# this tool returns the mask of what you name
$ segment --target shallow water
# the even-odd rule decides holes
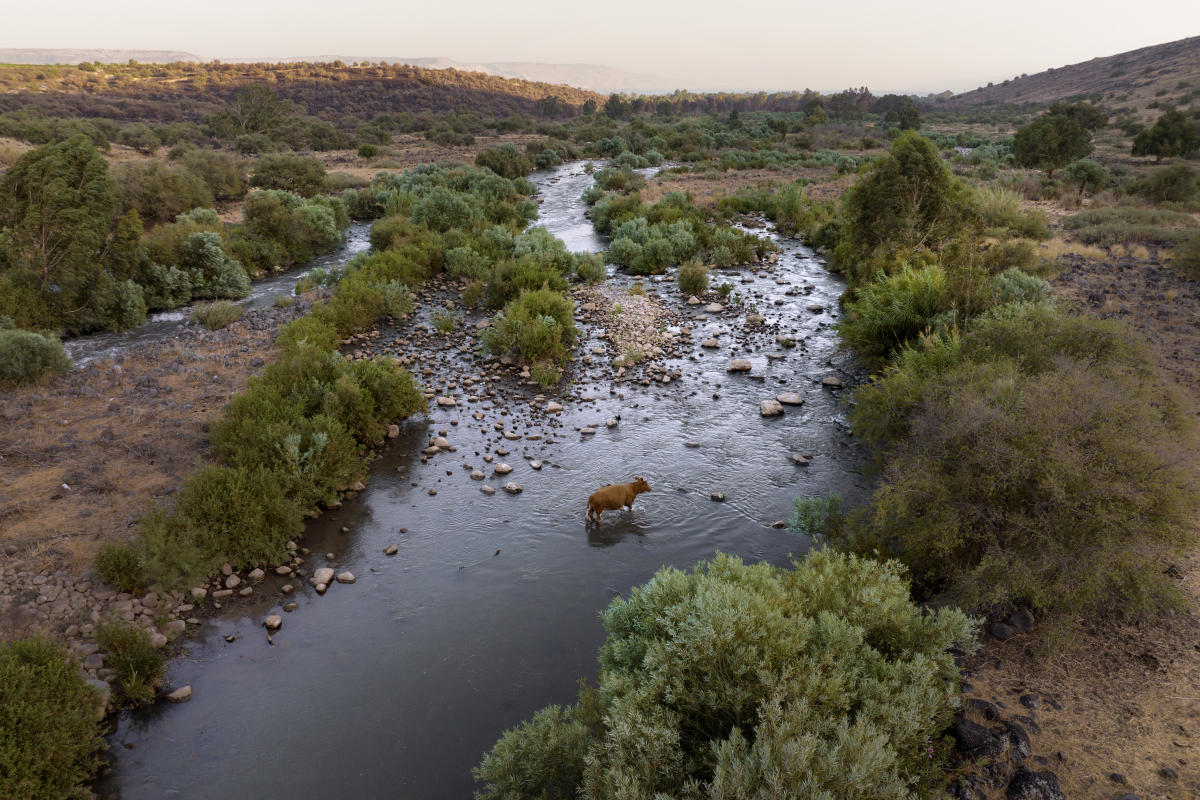
[[[573,395],[560,419],[529,409],[533,390],[506,388],[502,402],[468,401],[461,387],[459,405],[410,422],[373,465],[367,491],[310,525],[303,543],[314,551],[309,567],[331,565],[356,573],[356,585],[334,585],[323,598],[300,584],[294,597],[300,605],[269,644],[260,624],[264,614],[280,612],[268,585],[257,604],[209,621],[170,668],[170,685],[192,684],[196,695],[191,702],[122,714],[111,740],[115,772],[99,789],[106,798],[324,797],[334,792],[354,797],[467,798],[474,785],[469,771],[502,732],[548,704],[573,702],[577,677],[595,677],[595,652],[604,638],[597,612],[665,564],[685,568],[720,551],[779,564],[807,548],[807,541],[771,524],[789,516],[793,497],[837,491],[852,500],[865,490],[860,454],[845,429],[841,401],[818,381],[839,371],[828,362],[838,346],[830,324],[842,287],[800,244],[787,240],[776,267],[744,285],[732,270],[724,279],[802,346],[786,351],[774,345],[774,332],[739,336],[742,316],[694,320],[699,311],[682,305],[672,282],[656,287],[690,319],[696,344],[718,328],[730,331],[717,351],[687,348],[697,358],[668,361],[685,374],[667,386],[610,385],[599,366],[577,365]],[[578,163],[534,175],[543,197],[541,222],[575,249],[600,249],[577,198],[590,181]],[[638,498],[633,512],[607,512],[600,527],[584,528],[585,496],[601,485],[629,480],[645,475],[654,489]],[[805,404],[771,420],[760,417],[758,403],[788,389],[805,394]],[[429,380],[470,363],[451,346],[423,361],[435,368]],[[458,452],[419,457],[428,437],[444,429]],[[480,456],[507,447],[512,474],[495,478]],[[486,497],[463,463],[484,469],[498,494]],[[538,432],[541,440],[506,441],[493,428],[496,421],[521,433]],[[751,376],[727,374],[724,369],[734,354],[752,359]],[[813,456],[811,466],[797,467],[789,458],[795,451]],[[510,479],[525,486],[518,496],[498,490]],[[808,294],[785,295],[788,286],[812,286]],[[600,422],[595,435],[582,435],[576,428]],[[392,543],[400,549],[393,558],[381,552]],[[708,499],[713,491],[725,493],[725,503]],[[525,455],[546,462],[538,472]],[[602,423],[620,414],[616,428]]]

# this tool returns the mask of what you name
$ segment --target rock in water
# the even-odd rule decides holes
[[[515,482],[509,482],[504,485],[504,489],[511,494],[517,494],[523,492],[523,487],[519,483]]]
[[[273,614],[267,616],[263,623],[267,630],[273,632],[279,630],[282,625],[282,617],[279,615]]]
[[[323,584],[327,585],[333,581],[335,572],[332,568],[324,567],[315,570],[312,577],[312,582],[315,584]]]
[[[729,364],[726,371],[733,372],[748,372],[751,370],[752,366],[749,360],[745,359],[733,359]]]
[[[795,392],[785,392],[777,395],[776,400],[780,403],[787,405],[794,405],[798,406],[804,404],[804,396]]]
[[[503,462],[496,465],[494,469],[495,474],[499,474],[502,475],[510,473],[513,471],[513,466]]]
[[[338,574],[336,578],[339,583],[348,584],[352,584],[356,582],[356,578],[352,572],[346,571]]]
[[[841,379],[835,376],[830,376],[823,378],[822,385],[829,388],[840,388],[844,385]]]
[[[189,701],[193,695],[193,689],[189,684],[176,689],[168,694],[167,698],[170,702],[181,703]]]
[[[439,407],[454,407],[458,404],[455,399],[447,396],[439,396],[436,402]]]
[[[763,417],[770,417],[784,414],[783,406],[776,400],[763,400],[760,404],[760,412]]]

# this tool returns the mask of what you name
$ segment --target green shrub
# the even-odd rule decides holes
[[[123,592],[133,592],[145,587],[141,552],[138,549],[124,542],[103,542],[98,549],[93,565],[98,578]]]
[[[686,295],[700,295],[707,291],[709,283],[709,270],[701,261],[689,261],[679,267],[677,281],[681,292]]]
[[[70,370],[72,363],[56,336],[17,329],[0,329],[0,383],[16,384],[36,381],[47,375],[61,375]]]
[[[250,294],[250,280],[240,263],[228,257],[223,250],[220,235],[207,231],[189,234],[179,246],[179,267],[191,274],[192,298],[240,298]]]
[[[548,362],[560,364],[565,360],[569,348],[573,346],[578,334],[574,322],[574,302],[550,288],[523,293],[496,315],[491,326],[483,333],[483,345],[486,352],[495,355],[507,353],[530,365]]]
[[[888,356],[934,326],[935,318],[946,311],[947,273],[937,264],[918,269],[906,266],[896,275],[879,275],[861,290],[855,300],[847,305],[845,319],[839,324],[839,331],[844,341],[866,358],[878,360]]]
[[[359,157],[366,159],[374,158],[379,154],[380,150],[378,144],[368,143],[364,143],[359,145],[357,153]]]
[[[1040,278],[1031,276],[1016,268],[1011,268],[993,278],[993,297],[997,304],[1015,303],[1036,304],[1049,304],[1053,302],[1052,289],[1048,282]]]
[[[1104,188],[1110,177],[1108,170],[1094,160],[1088,158],[1075,161],[1065,167],[1062,174],[1064,181],[1078,187],[1079,192],[1078,196],[1082,198],[1085,192],[1095,193]]]
[[[476,796],[488,800],[518,797],[760,797],[927,798],[941,782],[942,733],[954,710],[957,672],[949,647],[974,643],[973,624],[958,610],[924,611],[911,603],[901,567],[818,550],[789,570],[763,563],[748,565],[724,554],[688,573],[663,567],[650,582],[613,601],[602,617],[608,637],[600,652],[600,690],[584,690],[576,707],[544,710],[531,722],[505,733],[474,773],[485,786]]]
[[[387,281],[375,284],[383,302],[383,313],[396,320],[401,320],[413,313],[415,306],[415,299],[413,293],[406,284],[399,281]]]
[[[198,323],[210,330],[217,330],[225,327],[232,323],[241,319],[245,313],[244,306],[228,301],[218,301],[197,306],[190,315],[190,320],[193,324]]]
[[[607,271],[603,259],[595,254],[586,254],[579,258],[576,270],[576,274],[580,280],[590,285],[594,285],[603,281],[607,278]]]
[[[215,200],[226,202],[242,198],[246,192],[246,181],[241,165],[228,153],[201,149],[193,147],[170,157],[188,172],[204,182]]]
[[[250,180],[251,185],[258,188],[283,190],[307,197],[311,197],[325,190],[326,175],[324,167],[319,160],[313,157],[306,157],[284,154],[262,156],[256,161]]]
[[[1031,241],[1017,239],[997,242],[990,245],[982,254],[980,258],[980,265],[990,274],[998,274],[1013,268],[1029,271],[1036,268],[1040,262],[1034,245]]]
[[[0,642],[0,765],[0,796],[28,800],[57,800],[88,797],[88,790],[82,785],[91,778],[99,764],[98,753],[104,743],[97,722],[98,697],[81,676],[77,662],[61,647],[43,638],[28,638]]]
[[[1021,206],[1021,196],[1015,192],[996,185],[991,187],[981,187],[975,191],[975,206],[984,227],[994,231],[1000,231],[1010,236],[1041,240],[1048,239],[1050,235],[1044,212],[1039,209],[1023,210]]]
[[[301,508],[285,496],[278,477],[270,470],[208,466],[192,472],[180,490],[174,516],[196,543],[200,551],[209,554],[214,562],[223,558],[238,567],[264,566],[281,563],[287,557],[286,542],[302,532]]]
[[[490,169],[497,174],[508,179],[526,176],[533,170],[534,165],[528,156],[512,143],[503,144],[485,149],[478,154],[475,159],[475,165]]]
[[[434,328],[437,332],[446,335],[452,333],[456,325],[458,318],[453,314],[441,312],[434,312],[431,316],[431,320]]]
[[[1142,196],[1154,203],[1170,202],[1183,203],[1189,202],[1200,193],[1200,171],[1184,164],[1157,168],[1128,186],[1128,192]]]
[[[106,665],[115,671],[122,695],[130,702],[136,705],[153,701],[157,689],[161,684],[166,674],[166,658],[152,643],[146,631],[122,619],[110,619],[99,624],[96,629],[96,641],[103,650]]]
[[[965,363],[933,384],[908,423],[909,435],[895,446],[862,525],[849,541],[855,549],[897,553],[913,570],[921,595],[939,594],[962,607],[982,608],[1022,603],[1049,612],[1136,616],[1178,603],[1180,591],[1163,572],[1177,551],[1195,538],[1191,525],[1197,511],[1196,480],[1185,454],[1191,438],[1176,406],[1163,400],[1165,389],[1131,373],[1058,358],[1052,371],[1025,375],[1010,359]]]
[[[328,352],[336,348],[340,338],[332,323],[320,312],[327,307],[321,304],[311,314],[292,320],[281,328],[276,338],[276,345],[282,352],[293,352],[302,344],[308,344],[316,349]]]
[[[121,187],[122,208],[136,210],[143,220],[154,222],[170,222],[180,214],[195,208],[210,208],[214,200],[213,193],[202,178],[185,169],[171,166],[157,160],[123,162],[113,168],[113,177]]]

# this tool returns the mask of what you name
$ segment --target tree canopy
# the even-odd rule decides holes
[[[1079,119],[1084,114],[1064,113],[1045,113],[1017,131],[1012,147],[1019,165],[1045,170],[1048,177],[1053,177],[1054,171],[1074,161],[1087,157],[1093,150],[1091,135]]]
[[[1133,140],[1132,154],[1136,156],[1154,155],[1158,161],[1165,157],[1186,156],[1200,147],[1200,131],[1195,123],[1177,109],[1169,108],[1159,118],[1153,126],[1138,133]]]

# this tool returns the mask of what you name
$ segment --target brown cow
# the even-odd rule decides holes
[[[615,510],[627,507],[631,511],[634,500],[638,494],[651,491],[650,486],[643,477],[636,477],[633,482],[629,483],[605,486],[591,494],[588,499],[587,508],[586,522],[594,521],[598,523],[604,510]]]

